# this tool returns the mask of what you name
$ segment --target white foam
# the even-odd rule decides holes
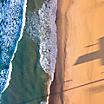
[[[46,1],[45,4],[44,3],[42,7],[39,11],[40,23],[41,28],[40,31],[40,51],[39,49],[40,55],[40,63],[44,71],[50,75],[50,79],[48,83],[47,90],[48,92],[48,96],[50,93],[50,86],[54,78],[55,67],[56,63],[57,53],[57,31],[56,22],[55,24],[56,18],[57,4],[57,0],[48,0],[50,1]],[[46,102],[42,101],[41,104],[48,104],[49,102],[49,95],[48,97],[47,95],[47,100]],[[46,26],[49,26],[49,30],[50,28],[49,32],[46,28],[48,27]],[[48,33],[46,32],[48,31]]]
[[[51,1],[46,1],[43,5],[41,9],[39,10],[40,24],[41,28],[40,26],[40,50],[39,49],[40,55],[40,63],[44,71],[48,73],[49,75],[50,73],[51,81],[53,81],[54,77],[55,68],[57,53],[57,42],[56,23],[55,25],[56,18],[57,4],[57,0],[49,0]]]
[[[22,39],[23,33],[24,28],[26,19],[25,17],[27,4],[27,0],[24,0],[23,14],[22,22],[21,33],[20,31],[20,36],[16,44],[16,45],[13,56],[12,56],[9,67],[8,71],[9,69],[8,74],[9,72],[8,77],[6,83],[6,85],[1,93],[2,93],[8,88],[10,80],[11,80],[12,66],[12,60],[14,59],[15,53],[16,53],[19,41]],[[18,0],[16,0],[16,1],[17,1]]]

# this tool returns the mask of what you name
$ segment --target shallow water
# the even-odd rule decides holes
[[[17,0],[19,1],[13,0],[15,1],[11,0],[7,0],[3,1],[3,0],[0,3],[0,93],[3,93],[9,85],[9,82],[11,77],[12,65],[12,61],[11,63],[12,59],[13,61],[14,55],[17,49],[18,43],[22,37],[22,34],[25,22],[26,3],[28,1],[24,0]]]
[[[9,87],[7,89],[3,94],[2,99],[2,104],[24,104],[28,102],[28,104],[40,104],[41,101],[45,99],[46,100],[43,96],[42,98],[43,95],[47,94],[47,89],[46,91],[47,85],[48,75],[43,71],[39,63],[39,54],[37,44],[32,41],[29,36],[25,33],[20,43],[19,44],[15,57],[13,61],[13,68],[12,75]]]

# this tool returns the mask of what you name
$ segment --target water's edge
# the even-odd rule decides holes
[[[40,40],[39,41],[39,46],[40,60],[40,64],[43,70],[47,73],[48,73],[50,78],[49,79],[47,86],[47,90],[48,94],[47,98],[47,102],[41,102],[41,104],[48,104],[48,102],[50,91],[50,86],[54,78],[55,69],[57,54],[57,33],[56,20],[57,4],[57,0],[46,0],[43,4],[41,8],[37,11],[35,11],[29,14],[31,15],[27,18],[28,23],[29,27],[27,29],[28,33],[29,31],[30,37],[33,39],[31,40],[37,41],[36,39]]]
[[[49,102],[50,87],[52,82],[54,78],[55,69],[57,54],[57,29],[55,21],[56,21],[57,4],[57,0],[49,0],[51,1],[46,1],[43,5],[41,9],[39,11],[40,23],[42,27],[40,29],[40,51],[39,49],[40,55],[40,63],[44,71],[49,74],[50,78],[49,82],[48,83],[48,93],[47,102],[45,103],[46,102],[41,102],[41,104],[48,104]],[[45,34],[41,31],[46,31]],[[47,21],[48,19],[48,23]],[[46,28],[47,26],[47,30]]]

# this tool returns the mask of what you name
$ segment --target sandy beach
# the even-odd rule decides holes
[[[65,70],[64,72],[65,66],[65,61],[66,55],[65,57],[66,49],[66,37],[67,39],[66,34],[67,30],[66,32],[66,26],[65,26],[67,21],[66,16],[66,12],[68,8],[69,7],[71,2],[68,0],[67,1],[63,0],[58,0],[58,4],[57,17],[57,22],[56,20],[57,26],[57,28],[58,32],[57,30],[58,38],[57,36],[58,40],[58,53],[56,67],[55,78],[53,82],[51,87],[50,102],[49,104],[63,104],[64,102],[63,89],[64,85],[63,87],[64,80],[64,76],[65,72],[64,74]]]
[[[102,96],[104,96],[104,78],[103,80],[104,72],[104,63],[103,58],[104,48],[103,50],[104,42],[104,19],[103,21],[104,15],[104,0],[79,0],[75,1],[69,0],[58,0],[57,22],[58,32],[58,54],[56,68],[55,78],[53,82],[51,87],[50,102],[49,104],[79,104],[79,100],[81,104],[103,104],[104,100]]]

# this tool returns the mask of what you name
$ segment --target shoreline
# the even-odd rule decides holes
[[[41,66],[45,72],[46,73],[50,76],[48,77],[50,77],[48,82],[47,83],[47,92],[49,96],[50,93],[50,87],[54,78],[55,68],[56,61],[57,55],[57,27],[55,22],[56,20],[57,4],[57,0],[49,0],[51,1],[47,1],[44,3],[43,4],[41,9],[39,9],[39,13],[40,21],[42,28],[40,28],[40,37],[39,35],[40,41],[40,47],[39,51],[40,55],[40,62]],[[40,102],[43,104],[43,103],[48,104],[49,102],[49,97],[48,95],[47,97],[47,101],[45,102]],[[45,33],[41,31],[43,31],[43,27],[46,32]],[[46,27],[48,28],[46,30],[45,27]],[[49,20],[48,22],[46,21]],[[50,26],[48,27],[46,26]],[[46,5],[48,6],[45,6]],[[47,25],[44,25],[45,24]]]
[[[40,47],[39,51],[40,55],[40,62],[41,66],[45,72],[49,74],[51,81],[53,81],[54,74],[55,70],[56,59],[57,55],[57,32],[56,34],[57,30],[56,23],[55,24],[56,18],[57,4],[57,0],[51,1],[53,0],[51,0],[48,2],[43,3],[42,8],[38,10],[40,11],[37,13],[39,13],[40,23],[40,28],[39,33],[40,33],[39,37],[40,43]]]
[[[62,52],[62,39],[61,30],[60,32],[61,28],[62,22],[61,10],[60,12],[61,8],[61,4],[62,2],[61,1],[63,0],[58,0],[57,9],[57,17],[56,21],[57,29],[57,40],[58,48],[57,59],[55,71],[54,79],[51,85],[50,90],[49,104],[57,104],[57,103],[61,104],[62,101],[63,103],[62,99],[62,95],[60,94],[53,95],[55,94],[53,93],[60,92],[62,89],[62,80],[61,82],[62,78],[62,74],[63,69],[62,71],[63,67],[62,62],[63,64],[62,60],[62,56],[61,58]],[[57,71],[61,70],[60,71],[60,72]],[[60,33],[60,37],[59,35]],[[59,75],[60,73],[61,75]]]
[[[81,100],[80,104],[91,104],[89,103],[96,104],[103,103],[104,101],[103,97],[104,93],[104,89],[101,90],[101,86],[103,85],[103,82],[95,83],[95,80],[96,81],[100,80],[103,78],[102,71],[103,65],[97,56],[98,55],[102,56],[104,54],[100,53],[97,53],[97,55],[93,56],[95,51],[96,52],[103,48],[103,44],[100,43],[101,39],[103,43],[104,35],[104,31],[103,26],[104,28],[103,17],[104,17],[103,12],[104,7],[103,4],[104,2],[100,1],[89,0],[89,1],[84,0],[83,3],[81,0],[77,1],[66,0],[58,0],[58,10],[57,17],[58,37],[58,57],[56,67],[55,77],[51,87],[50,101],[49,104],[70,104],[74,103],[77,104],[79,100],[80,102]],[[81,87],[79,88],[77,87],[87,83],[91,83],[89,82],[94,82],[94,83],[93,84],[89,84],[89,86],[85,85],[85,87]],[[78,88],[79,89],[74,89],[74,88]]]
[[[56,26],[57,24],[57,36],[58,52],[56,65],[54,79],[51,85],[50,89],[50,93],[49,104],[64,104],[64,92],[63,94],[64,86],[64,85],[65,80],[64,82],[65,73],[64,75],[65,71],[65,66],[66,56],[66,52],[67,36],[67,27],[66,29],[67,21],[67,10],[70,8],[68,8],[70,3],[71,4],[72,4],[72,0],[71,2],[69,1],[62,0],[58,0],[57,13]]]

